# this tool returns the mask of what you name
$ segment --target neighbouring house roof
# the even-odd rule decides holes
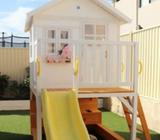
[[[131,21],[128,17],[112,6],[103,0],[90,0],[93,2],[98,6],[100,7],[107,12],[118,19],[119,20],[121,24],[123,24],[127,23]],[[27,17],[25,25],[25,30],[26,32],[29,31],[31,26],[32,26],[33,16],[44,10],[56,5],[58,3],[64,0],[52,0],[50,1],[44,5],[32,11],[27,14]]]

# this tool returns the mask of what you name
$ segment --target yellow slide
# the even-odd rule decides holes
[[[42,106],[43,120],[46,136],[47,140],[90,140],[90,139],[89,135],[82,118],[78,103],[77,97],[77,93],[73,91],[44,91],[42,94]]]

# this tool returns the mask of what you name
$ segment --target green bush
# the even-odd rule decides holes
[[[3,96],[5,90],[8,86],[9,82],[9,76],[7,75],[2,75],[0,72],[0,96]]]
[[[13,99],[18,96],[19,92],[19,86],[17,81],[9,81],[8,87],[7,88],[5,92],[5,97],[8,98],[12,98]]]
[[[30,80],[29,76],[30,78],[29,72],[30,70],[28,66],[25,70],[26,70],[26,77],[23,81],[19,86],[19,94],[20,98],[27,99],[29,99],[30,91]]]
[[[30,89],[29,78],[24,79],[23,81],[19,86],[19,94],[20,98],[27,99],[29,99]]]
[[[9,76],[5,75],[1,75],[1,72],[0,75],[0,98],[3,100],[16,99],[20,100],[18,99],[29,99],[30,91],[30,86],[29,71],[29,67],[28,67],[24,70],[26,70],[26,78],[21,82],[23,83],[18,84],[18,82],[16,81],[12,81],[8,79],[10,79]]]

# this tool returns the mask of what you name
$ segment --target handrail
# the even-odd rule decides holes
[[[78,76],[79,70],[79,64],[80,62],[78,58],[75,59],[74,70],[74,75],[77,76]]]
[[[37,66],[37,75],[39,78],[41,71],[40,66],[41,68],[40,64],[40,60],[37,58],[37,62],[36,60]]]
[[[140,61],[138,62],[139,66],[139,69],[138,74],[141,75],[143,70],[143,66],[142,61]]]
[[[71,40],[61,39],[60,42],[68,44],[83,44],[81,45],[86,44],[90,44],[103,45],[118,46],[131,46],[132,47],[136,45],[138,43],[136,42],[121,41],[104,41],[90,40]],[[56,40],[52,39],[54,40],[50,40],[50,42],[54,42]]]

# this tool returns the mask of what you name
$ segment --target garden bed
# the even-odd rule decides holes
[[[4,74],[1,74],[0,72],[0,100],[25,100],[29,99],[30,95],[30,84],[29,80],[30,82],[29,75],[29,69],[27,66],[26,71],[26,75],[24,79],[21,83],[16,82],[18,81],[11,80],[9,76]]]

